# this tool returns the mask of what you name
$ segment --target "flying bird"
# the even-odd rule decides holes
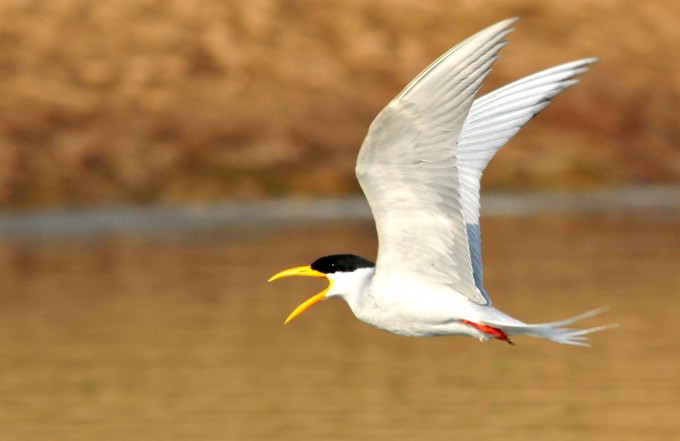
[[[286,319],[287,323],[316,303],[334,297],[342,298],[360,321],[389,332],[410,337],[465,335],[484,341],[493,339],[512,343],[509,337],[526,335],[572,345],[587,346],[587,335],[610,326],[576,329],[568,327],[571,323],[603,312],[603,307],[561,321],[529,325],[493,307],[483,284],[479,216],[479,194],[482,172],[497,151],[558,94],[578,82],[576,76],[586,71],[595,58],[580,59],[536,73],[475,99],[516,19],[507,19],[482,30],[446,52],[416,77],[382,110],[371,124],[358,156],[356,174],[375,219],[379,243],[376,263],[355,255],[344,254],[321,257],[309,265],[284,270],[271,277],[269,281],[291,276],[320,277],[328,280],[329,286],[296,308]]]

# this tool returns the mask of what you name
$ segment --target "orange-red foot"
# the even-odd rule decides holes
[[[513,346],[514,344],[504,332],[500,329],[476,323],[466,320],[462,319],[461,322],[465,324],[469,325],[475,328],[483,333],[501,341],[505,341]]]

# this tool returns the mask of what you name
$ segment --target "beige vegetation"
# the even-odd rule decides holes
[[[617,0],[538,1],[334,0],[183,1],[120,0],[107,2],[3,0],[0,9],[0,205],[10,207],[158,202],[200,203],[223,198],[257,198],[285,195],[335,195],[358,191],[352,172],[357,150],[372,118],[416,73],[446,49],[482,27],[512,15],[522,18],[485,88],[490,89],[549,66],[583,57],[601,57],[580,85],[566,92],[501,153],[485,175],[486,188],[568,188],[623,184],[680,182],[680,112],[679,3],[675,0],[636,2]]]

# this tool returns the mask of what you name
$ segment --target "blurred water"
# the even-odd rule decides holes
[[[584,326],[616,322],[622,327],[593,335],[591,348],[573,348],[521,337],[512,345],[461,338],[409,339],[390,335],[360,324],[341,301],[330,301],[314,307],[284,328],[282,321],[297,304],[324,286],[321,280],[288,279],[267,285],[267,277],[284,268],[308,263],[325,253],[352,252],[373,258],[376,245],[372,223],[363,220],[295,226],[178,230],[162,235],[130,234],[119,231],[83,236],[6,237],[0,240],[0,439],[32,440],[186,440],[442,440],[463,439],[636,440],[675,439],[680,435],[680,321],[676,320],[680,305],[680,217],[676,212],[630,211],[609,214],[558,214],[486,218],[482,223],[486,284],[496,306],[521,319],[537,322],[563,318],[601,305],[611,306],[606,315],[585,321]]]
[[[315,199],[285,199],[250,202],[227,201],[210,205],[193,207],[164,205],[139,207],[115,206],[83,210],[78,209],[49,211],[1,213],[0,218],[0,237],[12,238],[68,236],[90,236],[120,232],[150,234],[167,233],[172,235],[182,231],[210,231],[226,227],[244,226],[266,228],[276,225],[295,225],[342,220],[373,220],[368,204],[363,196],[356,197]],[[680,210],[680,186],[647,186],[643,187],[626,187],[578,192],[574,191],[539,193],[504,193],[482,194],[481,215],[512,216],[535,214],[577,213],[581,214],[616,213],[645,210],[676,213]]]

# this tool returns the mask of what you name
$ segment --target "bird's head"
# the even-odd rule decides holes
[[[297,276],[323,278],[327,279],[329,283],[327,287],[301,304],[289,315],[285,321],[287,323],[315,304],[330,297],[351,294],[356,288],[355,284],[365,278],[359,276],[361,270],[374,268],[375,264],[368,260],[358,256],[349,254],[341,254],[322,257],[316,260],[310,265],[292,268],[279,272],[270,278],[269,282],[285,277]]]

